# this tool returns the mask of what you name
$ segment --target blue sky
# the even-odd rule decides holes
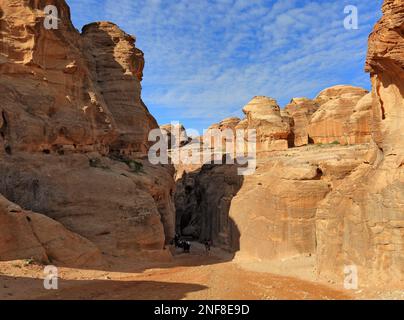
[[[370,88],[369,76],[363,72],[367,46],[367,38],[375,22],[381,17],[381,0],[179,0],[66,0],[71,7],[73,23],[80,30],[84,24],[96,21],[113,21],[128,33],[135,35],[137,39],[136,45],[145,53],[146,65],[144,74],[142,98],[160,124],[179,121],[187,127],[201,130],[229,116],[243,116],[241,109],[255,95],[265,95],[275,98],[282,107],[294,97],[314,97],[324,88],[338,84],[350,84]],[[345,16],[344,9],[345,5],[356,5],[359,11],[359,30],[345,30],[343,23]]]

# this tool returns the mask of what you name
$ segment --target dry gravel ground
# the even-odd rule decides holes
[[[285,275],[263,272],[264,265],[257,262],[232,261],[230,256],[216,249],[208,256],[204,252],[202,246],[194,245],[191,254],[183,254],[178,252],[171,261],[152,264],[111,258],[109,266],[98,270],[92,270],[65,268],[59,268],[59,290],[45,290],[43,286],[43,266],[32,264],[27,261],[0,262],[0,299],[155,299],[286,299],[356,299],[371,298],[404,299],[403,290],[371,290],[347,291],[340,288],[335,284],[323,284]],[[286,263],[297,268],[297,261],[285,261],[285,269],[288,270]],[[280,265],[266,266],[272,272],[277,272]],[[304,274],[306,278],[311,276],[307,269]],[[310,267],[310,262],[305,261],[306,267]],[[294,274],[287,270],[286,273]]]

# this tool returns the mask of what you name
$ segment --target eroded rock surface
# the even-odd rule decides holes
[[[32,259],[48,264],[53,263],[71,266],[99,266],[102,262],[101,253],[95,245],[86,239],[76,234],[69,231],[61,224],[43,215],[21,209],[19,206],[9,201],[0,195],[0,260]]]
[[[135,38],[122,31],[115,24],[107,22],[91,23],[83,27],[82,38],[92,74],[94,75],[105,102],[115,121],[118,137],[110,146],[110,151],[129,154],[136,152],[144,155],[148,149],[148,135],[150,130],[158,127],[156,120],[151,116],[141,98],[141,81],[143,77],[144,55],[142,51],[135,47]]]
[[[366,143],[371,140],[371,126],[370,128],[372,98],[370,94],[364,89],[356,87],[340,85],[326,89],[319,94],[314,101],[319,105],[319,109],[312,115],[307,130],[310,138],[313,143],[330,143],[337,142],[341,144],[349,144]]]
[[[359,269],[359,281],[373,280],[398,284],[404,280],[404,201],[403,155],[402,122],[404,118],[404,54],[404,40],[403,36],[404,24],[404,9],[402,1],[385,0],[383,6],[383,17],[376,25],[369,39],[369,47],[366,67],[371,76],[373,101],[373,138],[375,142],[372,161],[359,167],[357,172],[344,182],[335,192],[331,194],[319,209],[317,222],[319,253],[319,266],[322,273],[332,272],[341,275],[342,265],[357,265]]]
[[[293,120],[293,124],[291,129],[292,133],[293,142],[293,146],[297,147],[310,144],[314,142],[309,137],[308,128],[310,119],[314,113],[318,110],[319,106],[316,102],[307,98],[295,98],[284,108],[287,113]]]
[[[143,159],[150,145],[147,139],[150,130],[159,127],[141,100],[141,83],[144,60],[143,54],[135,45],[135,39],[110,22],[94,23],[84,27],[82,35],[74,28],[70,20],[70,11],[65,1],[26,1],[0,0],[0,9],[0,193],[26,210],[33,210],[49,217],[33,216],[32,220],[39,236],[48,235],[36,245],[32,241],[35,257],[51,255],[45,245],[58,229],[63,235],[63,225],[77,235],[56,238],[55,245],[66,248],[57,256],[57,262],[72,263],[75,257],[69,250],[79,249],[80,243],[86,241],[106,254],[123,255],[148,250],[162,250],[165,243],[174,234],[173,172],[171,167],[152,166]],[[57,30],[44,28],[44,7],[49,4],[57,5],[60,20]],[[16,257],[29,259],[29,239],[17,234],[19,245],[14,248]],[[26,229],[28,224],[19,222],[23,218],[12,217],[10,224]]]
[[[257,137],[257,151],[258,153],[271,151],[284,150],[288,148],[288,139],[290,135],[290,123],[288,118],[282,117],[280,108],[275,99],[262,96],[256,96],[242,109],[247,118],[237,124],[236,129],[255,129]]]
[[[223,120],[216,124],[211,125],[208,129],[217,129],[222,131],[225,130],[229,129],[231,130],[235,130],[236,126],[240,123],[241,119],[237,117],[230,117]]]
[[[240,256],[261,259],[279,259],[299,255],[316,253],[316,211],[320,202],[364,161],[368,148],[364,145],[348,147],[330,146],[325,147],[315,146],[296,149],[290,149],[286,152],[278,152],[267,159],[260,159],[256,173],[246,177],[240,190],[232,201],[229,213],[231,218],[239,229],[240,235]]]

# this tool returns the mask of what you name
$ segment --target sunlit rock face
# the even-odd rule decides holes
[[[30,1],[0,0],[0,193],[24,209],[41,213],[53,219],[33,215],[34,229],[52,234],[60,230],[56,244],[69,250],[76,246],[78,252],[86,253],[79,248],[88,244],[88,252],[95,252],[94,248],[108,254],[121,255],[139,252],[143,250],[162,250],[166,241],[174,235],[173,174],[171,167],[151,166],[144,158],[149,147],[148,136],[150,130],[159,127],[141,100],[141,83],[144,60],[143,54],[135,45],[135,38],[125,33],[112,23],[103,22],[86,25],[81,35],[73,26],[70,19],[70,11],[65,1]],[[35,251],[35,257],[49,256],[45,243],[52,238],[32,244],[33,251],[23,249],[30,247],[29,233],[16,232],[13,239],[20,244],[15,246],[15,257],[22,258]],[[45,5],[56,5],[59,17],[57,29],[45,29]],[[9,227],[23,230],[29,226],[18,216],[2,214]],[[74,254],[57,255],[57,261],[69,264],[74,260]],[[13,258],[2,251],[0,258]],[[76,235],[68,234],[64,227]]]
[[[87,59],[90,63],[91,72],[102,94],[104,100],[116,124],[117,137],[110,146],[110,151],[128,154],[134,153],[145,154],[148,148],[147,138],[150,130],[158,127],[155,119],[151,116],[141,98],[141,81],[143,76],[144,58],[143,52],[135,47],[135,38],[122,31],[115,24],[108,22],[91,23],[84,27],[82,36]]]
[[[290,134],[290,123],[288,117],[283,117],[279,106],[275,100],[271,98],[263,96],[256,96],[242,109],[247,118],[243,120],[234,128],[241,130],[242,129],[252,129],[256,130],[257,144],[256,148],[258,153],[271,151],[284,150],[288,148],[288,138]]]
[[[317,209],[321,203],[335,189],[365,160],[368,149],[367,145],[349,146],[330,145],[326,147],[313,146],[291,149],[274,153],[271,157],[260,159],[256,174],[244,178],[243,185],[232,200],[229,212],[230,217],[239,230],[240,235],[239,244],[240,248],[239,257],[271,260],[311,254],[315,255],[317,251],[316,228],[316,217]]]
[[[140,153],[146,153],[148,132],[157,125],[140,98],[142,73],[144,62],[143,53],[134,46],[135,39],[122,31],[116,25],[106,22],[91,24],[85,27],[82,35],[71,25],[69,9],[64,1],[55,1],[60,19],[57,30],[44,28],[44,13],[45,1],[26,2],[6,0],[0,2],[2,14],[0,19],[3,31],[0,52],[0,71],[2,75],[0,82],[0,93],[2,104],[2,121],[9,129],[3,143],[10,150],[24,150],[31,151],[75,149],[85,151]]]
[[[185,145],[189,143],[192,139],[193,138],[188,137],[186,130],[184,126],[180,124],[167,124],[159,126],[161,127],[159,128],[166,134],[167,138],[167,145],[168,149],[173,148],[177,148]]]
[[[316,102],[310,99],[306,98],[293,98],[289,104],[285,107],[285,111],[293,120],[292,129],[291,127],[293,142],[293,146],[297,147],[307,145],[314,142],[309,138],[308,128],[310,120],[314,113],[318,110],[319,106]]]
[[[371,76],[373,101],[372,108],[373,117],[372,124],[372,135],[375,143],[372,157],[369,162],[365,163],[334,192],[329,194],[317,213],[317,235],[319,267],[322,273],[332,272],[341,276],[344,265],[357,265],[359,269],[359,280],[363,283],[368,281],[385,282],[390,281],[398,285],[404,280],[404,205],[403,144],[402,125],[404,117],[404,40],[403,36],[404,26],[404,9],[402,1],[385,0],[383,6],[383,17],[376,25],[369,38],[369,46],[366,67]]]
[[[371,113],[372,99],[370,94],[364,89],[356,87],[339,85],[324,90],[313,100],[319,107],[310,119],[308,127],[308,134],[312,143],[330,143],[337,142],[341,144],[349,144],[366,143],[371,140]]]

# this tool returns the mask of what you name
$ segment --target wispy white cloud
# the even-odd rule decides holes
[[[272,0],[119,0],[87,1],[69,0],[76,25],[98,20],[110,20],[121,26],[126,32],[136,35],[138,47],[145,51],[146,63],[143,99],[160,122],[176,120],[195,125],[198,120],[201,127],[230,115],[240,115],[242,106],[255,95],[266,95],[274,97],[283,105],[294,96],[313,96],[327,86],[344,83],[369,87],[368,76],[363,73],[363,66],[366,53],[367,37],[379,14],[382,0],[375,0],[372,5],[362,0]],[[345,30],[343,26],[344,8],[348,3],[359,7],[360,30]]]

